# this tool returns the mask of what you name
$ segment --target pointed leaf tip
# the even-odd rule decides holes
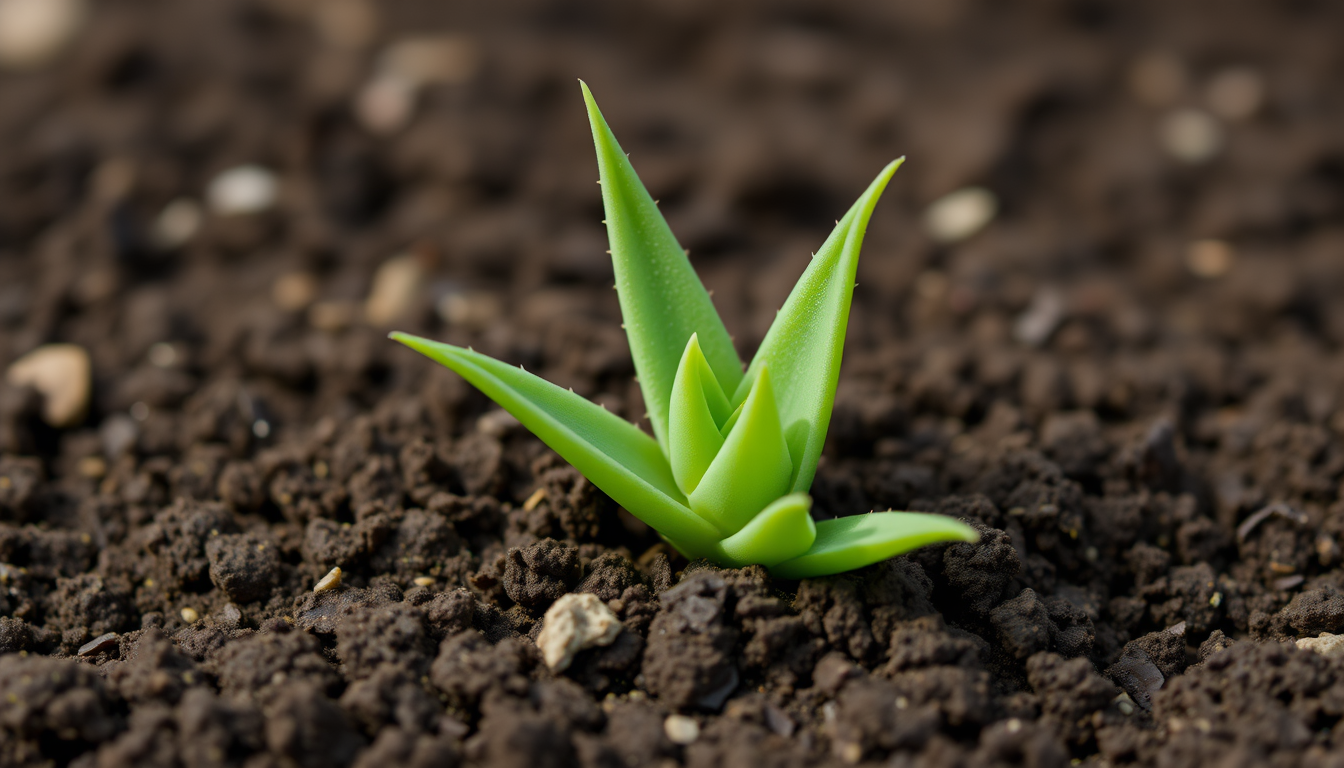
[[[747,383],[758,368],[768,364],[775,379],[781,417],[795,471],[790,488],[791,492],[805,492],[810,488],[829,423],[838,377],[860,250],[866,227],[881,193],[903,160],[899,159],[887,164],[844,216],[811,261],[776,317],[731,402],[736,405],[747,397]]]
[[[667,451],[669,406],[676,372],[689,337],[696,333],[707,363],[725,394],[736,390],[743,375],[740,360],[710,298],[653,199],[639,179],[585,84],[582,88],[591,123],[598,162],[607,229],[620,304],[638,380],[650,414],[650,422],[659,444]]]
[[[699,346],[697,334],[692,334],[678,367],[671,396],[668,427],[669,431],[667,453],[674,477],[683,493],[690,494],[695,490],[705,472],[724,444],[724,439],[719,427],[728,417],[728,401],[712,372]]]

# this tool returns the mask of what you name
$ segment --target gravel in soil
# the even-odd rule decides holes
[[[787,766],[1344,765],[1344,657],[1324,633],[1344,633],[1344,227],[1344,134],[1338,131],[1341,11],[1329,3],[985,2],[653,4],[534,2],[473,7],[396,0],[0,3],[0,362],[0,766]],[[383,339],[391,326],[475,346],[640,420],[643,410],[611,285],[577,76],[587,79],[711,290],[741,351],[749,354],[831,222],[886,160],[910,155],[869,229],[834,418],[813,493],[823,518],[896,507],[954,515],[982,531],[980,543],[935,546],[849,574],[794,583],[683,559],[461,380]],[[595,596],[621,626],[553,672],[536,644],[548,608],[574,592]]]

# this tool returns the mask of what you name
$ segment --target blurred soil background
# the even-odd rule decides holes
[[[0,586],[0,766],[799,766],[1344,766],[1344,533],[1344,5],[1320,1],[985,0],[445,3],[403,0],[0,0]],[[706,283],[746,358],[829,228],[887,160],[907,155],[868,230],[828,448],[814,488],[818,516],[916,508],[964,517],[984,532],[980,544],[933,547],[848,575],[798,583],[686,562],[456,376],[384,338],[393,327],[475,347],[639,419],[643,412],[611,282],[594,157],[577,79],[584,78]],[[537,649],[545,613],[573,592],[561,607],[620,629],[558,664]]]

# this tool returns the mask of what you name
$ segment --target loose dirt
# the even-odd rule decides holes
[[[0,364],[55,343],[86,351],[93,385],[55,418],[39,387],[0,381],[0,766],[799,766],[1344,766],[1344,656],[1299,649],[1294,640],[1344,632],[1344,109],[1341,7],[1323,2],[746,3],[415,3],[408,0],[109,0],[96,4],[65,50],[0,57],[37,68],[0,74]],[[644,412],[619,320],[578,76],[587,79],[748,357],[828,228],[885,161],[908,154],[868,233],[830,437],[813,491],[821,517],[897,508],[952,514],[983,532],[978,545],[936,546],[846,575],[794,583],[684,560],[459,378],[385,339],[391,327],[444,339],[517,363],[637,421]],[[573,591],[597,596],[623,628],[552,673],[535,642],[551,604]]]

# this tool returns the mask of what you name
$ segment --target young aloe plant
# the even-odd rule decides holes
[[[832,410],[861,242],[874,206],[901,159],[888,164],[836,226],[794,288],[745,372],[726,330],[689,261],[607,125],[586,85],[581,84],[592,126],[620,306],[654,437],[601,407],[529,373],[476,352],[398,332],[391,337],[457,372],[499,404],[628,511],[651,526],[688,558],[704,557],[726,566],[764,565],[781,578],[805,578],[853,570],[937,541],[976,541],[976,531],[946,516],[891,511],[813,522],[808,492],[815,473]]]

